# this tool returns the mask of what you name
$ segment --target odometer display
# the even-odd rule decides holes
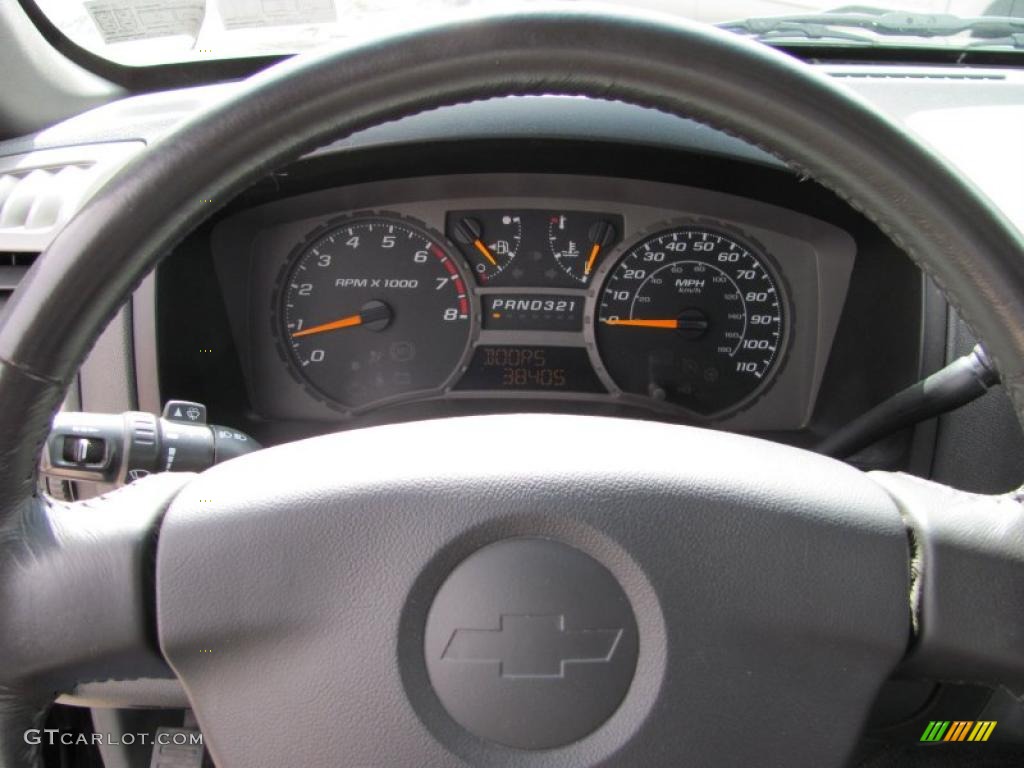
[[[477,347],[467,371],[455,388],[461,390],[488,390],[554,392],[558,391],[599,393],[606,391],[594,372],[584,348],[576,347],[482,345]]]
[[[443,242],[418,225],[397,217],[369,215],[342,220],[312,234],[282,270],[275,302],[275,324],[283,353],[301,379],[317,392],[344,407],[357,408],[408,394],[442,388],[458,369],[466,353],[471,331],[471,300],[463,273]]]
[[[705,227],[683,226],[650,235],[631,248],[611,271],[599,296],[595,335],[601,362],[617,386],[625,392],[667,401],[706,416],[727,412],[749,401],[765,386],[781,354],[785,338],[785,299],[765,257],[733,235]]]

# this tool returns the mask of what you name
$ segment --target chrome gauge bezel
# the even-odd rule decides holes
[[[602,260],[587,290],[583,329],[586,348],[596,374],[608,390],[609,395],[623,404],[680,416],[697,423],[712,423],[735,415],[749,408],[766,395],[777,381],[789,355],[795,314],[790,297],[791,293],[786,279],[775,258],[767,247],[754,236],[733,223],[703,216],[683,216],[662,220],[633,233]],[[602,360],[596,336],[601,297],[612,273],[632,250],[651,237],[684,228],[708,229],[734,239],[751,252],[764,267],[775,284],[779,297],[779,310],[782,316],[779,347],[760,384],[740,400],[712,413],[703,414],[682,405],[624,391],[617,384]]]
[[[417,218],[389,210],[354,210],[328,218],[312,229],[291,249],[278,270],[273,287],[269,313],[271,332],[277,352],[292,378],[297,381],[309,395],[343,416],[353,417],[391,405],[440,397],[448,393],[465,372],[480,333],[481,325],[480,303],[473,274],[459,250],[444,234]],[[328,232],[342,228],[347,224],[368,219],[390,221],[413,230],[440,246],[457,271],[465,286],[469,310],[467,321],[469,325],[465,343],[454,369],[439,387],[412,390],[400,394],[371,401],[358,406],[350,406],[337,399],[307,378],[297,367],[294,355],[284,336],[284,313],[283,304],[287,296],[285,285],[297,262],[310,246],[322,238]]]

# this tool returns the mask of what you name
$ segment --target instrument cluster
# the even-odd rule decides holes
[[[682,420],[719,421],[739,418],[778,386],[793,359],[805,367],[791,372],[779,402],[752,419],[778,429],[807,417],[820,376],[823,335],[833,334],[853,259],[852,240],[829,225],[750,200],[662,184],[580,178],[576,196],[495,195],[501,187],[542,189],[567,185],[567,178],[519,177],[464,180],[475,196],[449,194],[418,200],[431,185],[420,180],[372,184],[282,201],[225,223],[214,239],[222,285],[247,284],[246,340],[254,397],[270,411],[353,415],[405,402],[512,398],[602,403],[656,411]],[[298,408],[281,403],[274,391],[288,390],[293,404],[297,385],[309,402]],[[238,236],[248,232],[248,265],[238,266]]]

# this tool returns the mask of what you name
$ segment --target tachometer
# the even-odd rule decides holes
[[[731,234],[700,226],[680,226],[650,235],[629,249],[609,274],[599,297],[595,337],[601,362],[616,385],[625,392],[665,400],[703,415],[719,414],[744,404],[764,387],[781,356],[786,337],[786,303],[780,282],[774,275],[767,256]]]
[[[466,354],[470,336],[471,301],[461,268],[442,240],[417,223],[385,215],[362,215],[336,221],[310,235],[282,270],[275,299],[275,326],[284,356],[301,379],[324,397],[351,409],[414,392],[440,389],[450,380]]]

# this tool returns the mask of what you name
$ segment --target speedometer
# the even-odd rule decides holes
[[[786,338],[786,300],[767,256],[732,234],[701,226],[680,226],[652,234],[630,248],[610,272],[599,296],[595,338],[600,359],[609,376],[623,392],[667,401],[705,416],[721,414],[747,402],[763,390],[781,357]]]
[[[417,392],[440,390],[454,375],[466,355],[471,332],[471,299],[462,269],[443,241],[423,226],[401,217],[369,214],[339,220],[310,234],[282,269],[275,301],[274,327],[282,353],[299,379],[318,394],[344,407],[355,408]]]

